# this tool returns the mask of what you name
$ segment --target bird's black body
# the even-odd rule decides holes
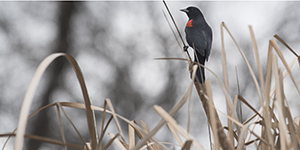
[[[205,61],[207,61],[211,51],[212,39],[212,30],[205,20],[205,19],[202,13],[198,8],[194,7],[189,7],[185,9],[180,10],[184,12],[188,15],[189,19],[188,23],[186,25],[185,31],[186,35],[186,39],[190,47],[192,47],[195,51],[195,56],[194,61],[199,63],[203,65],[204,66],[205,65]],[[199,68],[196,73],[196,76],[201,84],[202,83],[206,80],[205,79],[204,68],[200,66],[201,70]]]

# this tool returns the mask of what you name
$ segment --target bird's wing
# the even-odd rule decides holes
[[[207,37],[209,37],[205,34],[204,30],[191,30],[189,31],[188,29],[189,34],[187,34],[188,36],[186,37],[187,39],[188,44],[193,48],[200,54],[203,56],[206,56],[206,49],[208,44]]]
[[[207,46],[205,50],[206,56],[205,56],[207,61],[208,61],[208,57],[209,57],[211,51],[212,41],[212,31],[210,27],[208,27],[207,31],[209,32],[205,32],[206,39],[207,43]]]

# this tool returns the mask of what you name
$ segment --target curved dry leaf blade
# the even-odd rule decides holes
[[[116,114],[117,117],[134,127],[137,133],[141,133],[146,134],[146,132],[144,130],[134,123],[133,123],[129,120],[118,114]],[[69,102],[61,102],[61,105],[67,107],[83,109],[85,109],[85,105],[81,103]],[[151,137],[147,138],[150,139],[150,138],[161,147],[165,149],[167,149],[166,147],[159,142],[155,138],[151,136]],[[98,111],[104,111],[104,109],[96,106],[91,106],[92,109]],[[112,114],[112,112],[108,110],[106,110],[107,113]]]
[[[91,143],[91,145],[92,149],[96,149],[97,144],[96,133],[96,128],[94,114],[91,108],[91,104],[86,86],[83,76],[83,75],[79,66],[76,60],[71,56],[67,54],[63,55],[68,59],[72,66],[76,74],[78,81],[79,81],[83,96],[85,102],[86,110],[87,121],[90,135]]]
[[[223,73],[224,85],[227,92],[229,92],[229,88],[227,87],[229,87],[228,78],[227,63],[226,58],[225,46],[224,37],[224,33],[223,28],[225,25],[225,24],[223,21],[220,26],[221,30],[220,29],[221,33],[221,37],[222,49],[222,63]]]
[[[79,149],[83,149],[83,146],[74,144],[66,143],[60,142],[62,141],[56,141],[58,140],[48,138],[35,135],[25,135],[26,138],[29,138],[45,142],[54,144],[59,145],[66,146]]]
[[[44,106],[41,108],[40,108],[34,112],[30,115],[29,116],[27,119],[27,120],[33,116],[37,113],[42,110],[56,105],[55,103],[51,103],[53,104],[49,104],[45,106]],[[7,143],[11,137],[10,135],[5,142],[2,148],[2,150],[4,150],[5,147]],[[12,133],[13,135],[17,130],[17,129],[16,127]]]
[[[57,57],[63,56],[66,54],[60,53],[56,53],[50,55],[43,60],[38,67],[34,75],[26,92],[22,105],[19,117],[18,126],[18,131],[16,135],[15,146],[15,150],[22,150],[23,146],[24,138],[25,131],[27,123],[27,120],[32,102],[36,89],[41,78],[47,68]]]
[[[84,148],[83,146],[75,144],[67,143],[62,142],[54,139],[49,138],[36,135],[31,135],[25,134],[24,137],[27,138],[28,138],[41,141],[44,142],[53,144],[58,145],[65,146],[78,149],[82,149],[83,150]],[[0,137],[5,136],[16,136],[16,134],[12,133],[10,134],[0,134]]]
[[[249,25],[249,29],[251,37],[251,38],[253,49],[255,56],[257,67],[258,72],[259,76],[261,89],[265,89],[264,84],[263,72],[259,57],[259,55],[257,45],[254,34],[253,29],[251,25]]]
[[[292,68],[296,62],[297,60],[297,58],[294,58],[289,65],[289,69],[293,69]],[[270,92],[269,90],[269,97],[272,97],[273,96],[275,92],[275,87],[276,89],[275,84],[271,90]],[[284,70],[283,73],[283,78],[284,78],[288,75],[288,71],[286,70]]]
[[[271,42],[271,43],[278,55],[284,65],[290,76],[295,86],[298,91],[299,95],[300,93],[300,91],[297,85],[293,75],[290,69],[289,68],[289,67],[285,59],[284,58],[282,53],[276,41],[274,40],[276,39],[272,39]]]
[[[225,24],[224,22],[222,25],[225,29],[226,29],[228,34],[229,34],[233,41],[236,45],[239,51],[245,62],[247,66],[249,71],[250,71],[251,76],[255,84],[257,91],[261,104],[262,106],[263,102],[263,98],[262,96],[260,87],[259,87],[257,79],[250,64],[248,60],[243,52],[235,39]]]
[[[112,115],[114,119],[119,132],[121,137],[124,142],[126,142],[125,137],[123,134],[122,130],[117,117],[113,106],[110,100],[111,99],[107,99],[104,101],[106,101],[108,106],[112,113]]]
[[[111,142],[112,141],[117,145],[120,150],[127,150],[121,142],[117,139],[116,138],[119,133],[116,135],[115,135],[112,133],[108,133],[111,138]]]
[[[161,107],[156,105],[154,105],[154,108],[159,115],[169,123],[170,123],[170,125],[174,127],[179,133],[187,139],[189,139],[193,141],[193,145],[198,149],[200,150],[204,149],[197,141],[180,126],[179,126],[174,118]]]
[[[224,87],[227,93],[229,93],[229,84],[228,77],[227,64],[226,57],[225,46],[224,37],[224,33],[223,29],[225,25],[226,26],[224,22],[222,22],[220,26],[221,30],[221,35],[222,51],[222,63],[223,73]],[[232,146],[234,144],[233,137],[233,132],[232,125],[233,125],[231,121],[228,119],[229,132],[228,137],[229,140]],[[235,112],[235,108],[234,110],[231,109],[230,111],[230,105],[229,101],[228,96],[224,98],[226,99],[227,111],[228,115],[232,116],[231,112]]]
[[[71,56],[67,54],[63,53],[54,53],[45,58],[40,64],[37,69],[28,88],[24,98],[20,113],[18,127],[18,131],[16,135],[15,148],[15,150],[21,150],[23,146],[24,136],[27,123],[27,120],[30,109],[35,91],[42,76],[49,65],[57,58],[63,56],[67,58],[71,64],[75,71],[81,87],[86,105],[87,109],[86,108],[87,115],[90,134],[92,144],[92,148],[96,148],[96,137],[93,114],[90,108],[90,103],[82,73],[75,59]]]
[[[273,36],[285,46],[297,57],[298,57],[298,55],[286,42],[280,37],[276,34]]]

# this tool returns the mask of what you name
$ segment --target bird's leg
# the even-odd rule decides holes
[[[189,46],[184,45],[183,50],[184,48],[185,53],[186,52]]]

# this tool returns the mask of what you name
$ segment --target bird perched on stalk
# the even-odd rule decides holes
[[[203,65],[204,66],[205,65],[205,61],[207,61],[211,51],[212,39],[212,30],[210,26],[207,23],[201,11],[196,7],[191,6],[185,9],[181,9],[180,11],[182,11],[186,13],[189,19],[187,23],[185,29],[187,44],[195,50],[194,61],[199,63]],[[205,77],[204,68],[200,66],[201,69],[198,68],[196,73],[196,77],[201,84],[205,81]],[[189,46],[184,46],[184,50],[186,51],[188,47]]]

